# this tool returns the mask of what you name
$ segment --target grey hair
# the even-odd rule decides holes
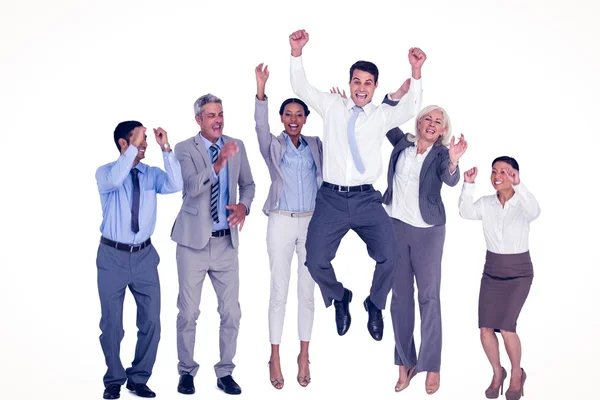
[[[412,141],[416,141],[419,137],[419,130],[418,126],[419,122],[424,116],[432,111],[437,110],[441,112],[444,118],[443,119],[442,127],[446,129],[445,133],[437,140],[443,145],[447,147],[449,146],[451,135],[451,123],[450,118],[448,114],[445,109],[436,105],[430,105],[423,108],[418,114],[415,119],[415,136],[409,135],[408,139]]]
[[[206,104],[213,103],[217,103],[222,104],[222,100],[216,96],[210,93],[209,93],[200,97],[195,101],[194,106],[194,112],[196,116],[201,116],[202,112],[204,111],[203,109]]]

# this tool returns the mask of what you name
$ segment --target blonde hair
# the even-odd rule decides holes
[[[435,110],[439,110],[443,115],[443,119],[442,128],[446,130],[443,135],[438,138],[438,142],[447,147],[449,146],[451,135],[451,123],[450,118],[448,114],[445,109],[436,105],[428,105],[421,110],[418,114],[415,119],[415,136],[412,137],[412,141],[416,141],[419,137],[419,128],[418,126],[421,119],[427,114]]]

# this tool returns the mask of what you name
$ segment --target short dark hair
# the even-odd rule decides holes
[[[131,137],[132,130],[138,127],[143,126],[140,122],[136,121],[125,121],[120,123],[119,123],[115,129],[114,134],[114,140],[118,150],[121,152],[121,148],[118,141],[122,138],[126,140],[128,144]]]
[[[287,98],[281,105],[279,111],[279,115],[283,115],[286,106],[291,103],[295,103],[300,104],[303,108],[305,116],[307,116],[310,114],[310,110],[309,110],[307,105],[300,99],[296,98]]]
[[[508,156],[501,156],[496,158],[495,158],[493,162],[492,163],[492,167],[497,162],[503,162],[507,163],[514,169],[518,171],[519,171],[519,165],[517,161],[513,158]]]
[[[350,68],[350,74],[349,81],[353,80],[352,79],[353,73],[355,69],[356,69],[367,72],[373,75],[374,77],[374,83],[377,83],[379,74],[378,68],[377,67],[374,63],[367,61],[360,60],[360,61],[355,62]]]

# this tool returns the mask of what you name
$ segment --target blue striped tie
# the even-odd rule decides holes
[[[348,123],[348,140],[349,146],[356,169],[362,174],[366,170],[361,159],[356,140],[355,131],[355,123],[359,112],[363,109],[358,106],[353,106],[353,113]]]
[[[219,185],[219,180],[218,175],[216,182],[212,184],[211,189],[211,215],[214,223],[219,223],[218,210]],[[213,166],[216,161],[218,157],[219,149],[218,145],[214,144],[210,146],[212,161]]]

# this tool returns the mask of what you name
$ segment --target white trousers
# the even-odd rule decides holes
[[[280,344],[282,336],[291,269],[293,254],[295,249],[297,255],[298,267],[297,292],[298,298],[298,333],[300,341],[310,341],[314,316],[314,289],[315,283],[305,265],[306,255],[305,245],[308,227],[311,216],[294,217],[285,215],[281,215],[270,212],[267,231],[267,249],[269,256],[271,273],[270,286],[269,321],[270,344]]]

